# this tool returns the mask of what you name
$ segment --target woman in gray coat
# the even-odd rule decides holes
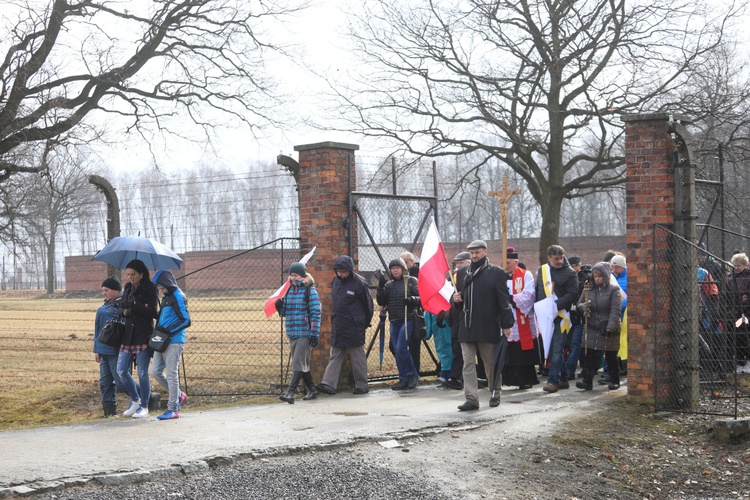
[[[618,287],[611,283],[611,272],[605,263],[598,263],[593,267],[589,292],[584,291],[579,299],[576,310],[586,318],[586,326],[584,327],[585,351],[582,375],[583,380],[576,383],[578,389],[593,390],[592,379],[599,367],[598,363],[603,353],[608,366],[617,366],[617,355],[620,345],[620,337],[619,326],[621,306],[621,298]],[[619,377],[616,370],[611,370],[608,388],[614,390],[619,388]]]

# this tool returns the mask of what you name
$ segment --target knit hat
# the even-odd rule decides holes
[[[401,267],[405,270],[407,270],[408,269],[404,260],[400,258],[396,258],[396,259],[391,260],[389,264],[389,269],[393,267]]]
[[[618,266],[623,268],[627,268],[626,260],[624,256],[622,255],[616,255],[611,259],[610,264],[613,266]]]
[[[576,265],[581,263],[581,259],[579,256],[575,255],[574,255],[568,258],[568,260],[570,265]]]
[[[100,286],[105,287],[111,290],[120,291],[122,290],[121,282],[117,276],[113,275],[104,280]]]
[[[518,259],[518,254],[513,246],[509,246],[507,249],[506,259]]]
[[[305,277],[307,273],[305,264],[301,262],[295,262],[290,266],[289,270],[289,274],[296,274],[300,276]]]
[[[487,249],[487,243],[483,240],[474,240],[465,248],[469,249],[473,249],[482,248]]]

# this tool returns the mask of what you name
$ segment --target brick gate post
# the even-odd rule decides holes
[[[311,371],[316,382],[320,382],[327,363],[330,344],[330,320],[332,309],[330,297],[330,285],[334,276],[333,265],[336,257],[343,254],[349,254],[350,238],[349,191],[356,187],[355,151],[359,149],[358,145],[333,142],[323,142],[296,146],[294,150],[299,152],[298,182],[301,250],[304,254],[317,245],[316,253],[307,268],[314,278],[321,297],[322,307],[321,342],[313,351],[311,361]],[[355,225],[352,229],[351,256],[357,265],[358,236]],[[342,371],[342,378],[350,376],[346,373],[347,363]]]
[[[676,180],[681,173],[677,171],[673,161],[676,145],[667,128],[672,119],[690,123],[685,117],[671,116],[667,114],[640,114],[621,117],[625,123],[626,185],[626,237],[628,276],[628,394],[645,402],[654,402],[655,349],[661,349],[661,353],[672,348],[670,329],[673,297],[658,297],[655,311],[654,289],[668,290],[676,267],[673,261],[671,271],[661,272],[654,276],[653,247],[654,224],[661,224],[680,233],[682,202],[676,196]],[[670,381],[658,380],[659,393],[678,391]],[[664,255],[665,249],[658,248],[657,253]],[[656,331],[656,325],[663,331]]]

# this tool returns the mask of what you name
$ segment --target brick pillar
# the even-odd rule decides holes
[[[334,276],[333,267],[336,256],[349,253],[350,244],[349,191],[354,190],[356,183],[354,151],[359,149],[358,145],[330,142],[295,146],[294,150],[299,152],[299,168],[298,179],[301,247],[304,254],[317,245],[316,253],[307,269],[315,279],[317,289],[321,297],[322,307],[321,342],[313,351],[311,361],[311,370],[316,381],[320,381],[328,361],[331,328],[330,319],[332,310],[330,284]],[[352,230],[351,257],[358,263],[356,225]],[[346,371],[342,368],[342,379]]]
[[[654,224],[660,224],[672,229],[675,223],[676,202],[675,191],[675,168],[673,161],[674,142],[668,131],[669,114],[641,114],[621,117],[625,123],[625,146],[627,170],[626,187],[626,238],[628,273],[628,394],[645,402],[653,401],[655,388],[653,376],[655,372],[654,355],[655,348],[666,355],[672,350],[672,336],[670,331],[671,297],[658,296],[656,312],[654,308],[654,289],[669,290],[673,267],[661,265],[659,273],[654,277],[653,256],[653,246]],[[673,390],[668,380],[658,380],[659,392]],[[668,259],[669,249],[664,241],[663,248],[656,248],[656,254]],[[655,331],[654,320],[661,331]],[[685,121],[684,117],[673,117]],[[666,360],[660,357],[660,364]]]

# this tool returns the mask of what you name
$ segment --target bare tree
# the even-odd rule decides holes
[[[747,167],[750,163],[750,76],[747,71],[747,52],[731,45],[726,45],[717,48],[703,66],[696,72],[690,84],[674,93],[668,103],[670,109],[687,108],[693,122],[691,126],[691,145],[696,157],[696,178],[714,182],[724,180],[723,189],[724,223],[726,228],[744,234],[748,231],[747,214],[750,198],[747,188],[750,178]],[[718,197],[721,193],[719,185],[707,183],[697,183],[698,222],[720,225]]]
[[[27,192],[27,208],[22,222],[32,237],[43,243],[46,265],[46,285],[47,293],[54,293],[55,285],[55,271],[57,239],[61,229],[79,219],[94,203],[95,190],[88,182],[88,173],[85,160],[81,152],[70,149],[47,147],[42,163],[45,168],[40,175],[27,176],[28,184],[25,188]]]
[[[340,128],[391,141],[412,154],[432,156],[477,152],[485,158],[474,167],[482,170],[493,157],[503,162],[521,176],[541,210],[540,261],[548,245],[558,241],[562,200],[608,189],[624,181],[624,157],[619,144],[623,131],[619,118],[621,114],[659,111],[664,94],[690,81],[694,68],[704,63],[709,51],[724,42],[724,32],[739,13],[735,5],[724,8],[697,0],[657,0],[631,3],[624,0],[595,0],[578,3],[566,0],[469,0],[457,3],[439,0],[404,2],[397,0],[372,0],[354,8],[351,35],[368,68],[351,85],[340,79],[330,84],[333,92],[348,113]],[[491,145],[481,138],[498,137]]]
[[[219,123],[229,122],[247,125],[254,131],[260,126],[275,122],[272,111],[279,103],[275,88],[264,68],[264,60],[272,52],[283,52],[285,47],[272,43],[273,23],[299,10],[303,1],[223,0],[152,0],[145,2],[100,2],[93,0],[12,0],[3,3],[3,15],[0,19],[0,49],[5,55],[0,61],[0,183],[16,172],[37,172],[43,169],[39,162],[45,143],[69,131],[82,129],[86,118],[94,114],[99,121],[122,119],[127,132],[138,134],[149,142],[158,133],[179,135],[184,133],[182,110],[210,138]],[[24,155],[12,154],[25,144]],[[215,110],[221,112],[221,120],[217,120]]]

